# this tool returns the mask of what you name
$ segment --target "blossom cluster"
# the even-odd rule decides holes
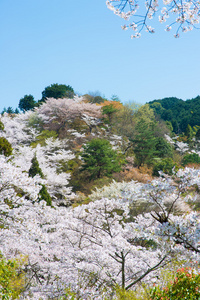
[[[158,18],[160,23],[166,22],[168,18],[172,18],[170,24],[166,26],[166,31],[170,31],[177,24],[177,29],[173,37],[179,37],[180,31],[185,32],[191,31],[199,23],[200,15],[200,1],[198,0],[193,1],[189,0],[182,1],[180,0],[177,1],[173,0],[163,0],[162,4],[157,0],[148,0],[143,3],[139,4],[139,1],[135,0],[107,0],[106,2],[108,9],[109,9],[122,18],[127,21],[132,18],[133,20],[127,25],[123,25],[122,28],[124,30],[131,29],[135,32],[130,38],[137,38],[141,36],[140,32],[144,29],[150,33],[154,33],[155,29],[148,24],[148,20],[153,19],[157,14],[159,10],[161,12]]]

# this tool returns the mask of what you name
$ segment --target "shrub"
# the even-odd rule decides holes
[[[200,164],[200,156],[198,154],[194,153],[190,154],[186,154],[183,158],[182,163],[183,166],[185,166],[192,163]]]
[[[6,138],[2,137],[0,137],[0,154],[2,154],[7,157],[8,155],[9,157],[12,153],[12,149],[13,150],[11,145]]]
[[[182,268],[177,270],[176,276],[174,280],[170,281],[166,287],[162,288],[158,286],[153,287],[150,291],[150,300],[175,300],[179,299],[184,300],[199,300],[200,298],[200,273],[196,274],[191,268]]]
[[[1,255],[0,260],[0,298],[4,300],[13,299],[19,299],[20,294],[21,294],[24,289],[25,285],[25,277],[24,273],[21,268],[23,264],[23,260],[16,260],[18,259],[12,260],[7,260],[3,257]]]
[[[159,176],[159,171],[162,171],[167,174],[172,175],[172,170],[175,166],[176,165],[172,159],[170,158],[165,158],[161,160],[160,160],[154,164],[153,171],[152,175],[155,176]]]

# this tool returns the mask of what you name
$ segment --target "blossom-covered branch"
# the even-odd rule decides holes
[[[199,24],[200,14],[200,1],[196,0],[190,1],[192,0],[163,0],[163,2],[158,0],[148,0],[143,2],[136,0],[107,0],[106,3],[108,8],[114,12],[117,15],[129,22],[129,24],[121,26],[123,30],[127,30],[128,28],[134,31],[134,34],[131,35],[131,38],[137,38],[141,36],[141,32],[144,28],[148,33],[154,33],[155,29],[151,27],[149,21],[158,15],[159,21],[161,24],[169,20],[169,22],[165,30],[170,31],[174,26],[176,29],[174,36],[179,37],[180,32],[186,32],[190,31],[194,28]]]

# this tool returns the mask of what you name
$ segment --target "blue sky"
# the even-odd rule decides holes
[[[174,39],[173,34],[164,31],[165,25],[157,24],[156,31],[154,35],[143,32],[141,39],[130,39],[131,31],[122,31],[121,26],[125,22],[108,10],[104,0],[0,0],[0,111],[9,106],[17,108],[20,98],[27,94],[32,94],[36,100],[41,99],[41,94],[45,87],[55,83],[71,85],[77,93],[83,94],[98,91],[108,99],[115,93],[123,102],[132,101],[139,103],[145,103],[152,100],[173,96],[184,100],[195,97],[200,94],[200,29],[181,35],[180,39]]]

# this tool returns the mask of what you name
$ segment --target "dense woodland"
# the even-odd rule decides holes
[[[162,100],[156,100],[149,102],[150,108],[152,108],[159,117],[165,121],[170,121],[173,127],[173,131],[177,134],[183,133],[186,132],[187,126],[189,125],[192,127],[196,126],[200,126],[200,96],[196,96],[198,97],[184,101],[180,99],[174,97],[161,99]]]
[[[200,127],[198,115],[200,111],[200,97],[185,101],[175,98],[168,98],[153,101],[141,106],[134,104],[122,104],[117,96],[107,99],[99,95],[89,94],[78,97],[71,86],[54,84],[44,89],[41,100],[35,101],[32,95],[25,95],[19,102],[19,109],[5,108],[0,117],[0,242],[1,261],[0,266],[0,294],[3,299],[153,299],[200,299],[200,219],[199,215],[200,207]]]

